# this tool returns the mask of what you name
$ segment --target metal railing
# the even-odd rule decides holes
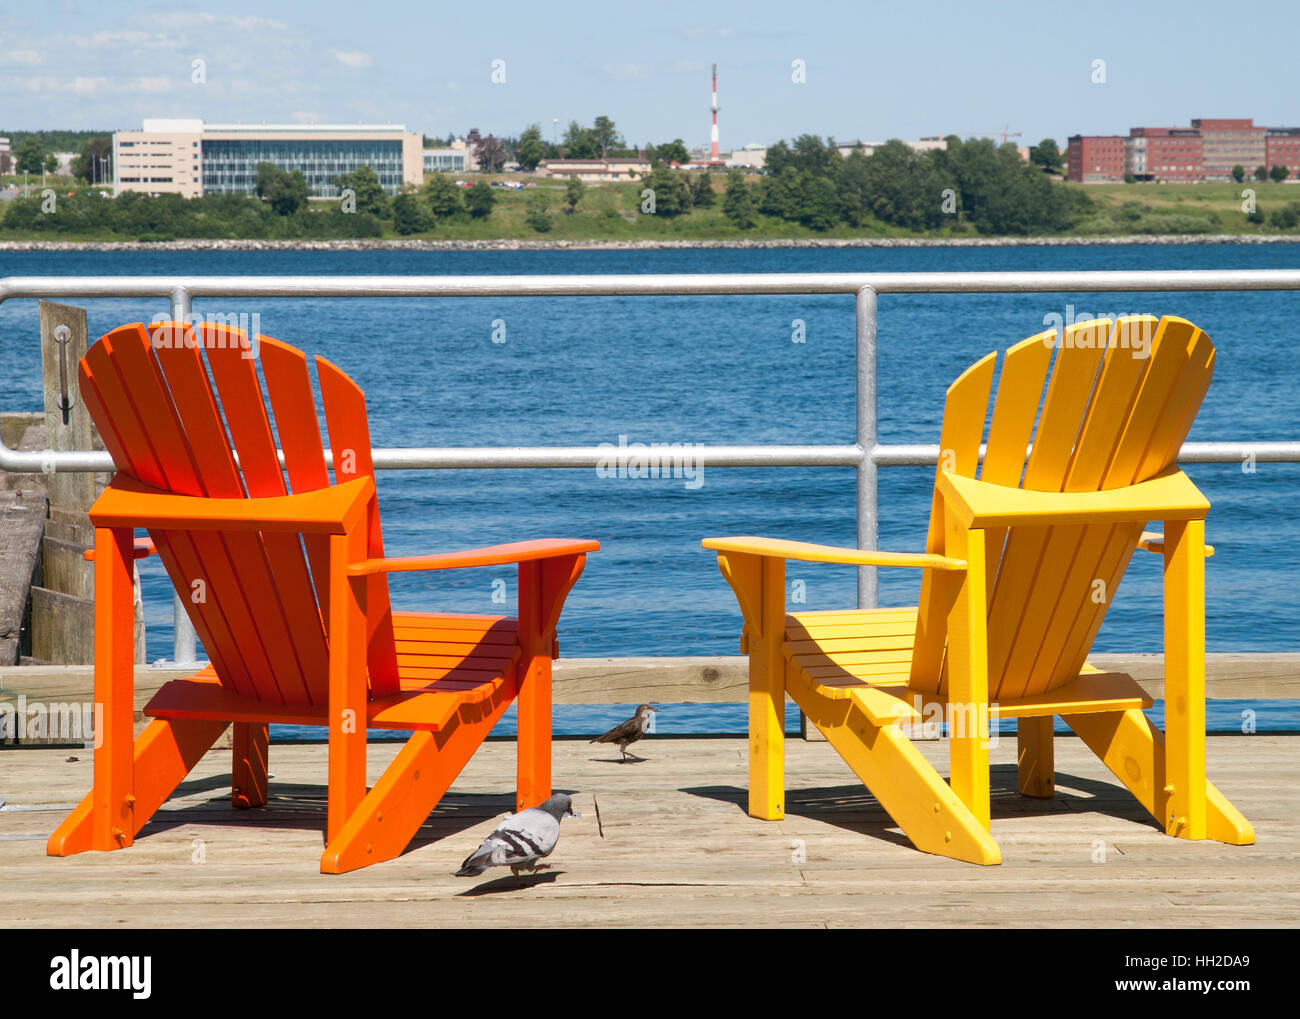
[[[193,299],[325,297],[373,298],[712,295],[853,295],[856,300],[856,441],[851,444],[781,445],[690,445],[664,454],[669,469],[706,463],[711,467],[853,466],[857,471],[857,537],[859,548],[877,547],[877,467],[938,464],[939,445],[878,443],[877,429],[877,323],[879,294],[1078,293],[1300,290],[1300,269],[1243,270],[854,273],[496,276],[359,276],[11,277],[0,280],[0,302],[11,299],[163,298],[169,300],[173,319],[188,320]],[[377,469],[596,468],[608,459],[608,450],[598,446],[574,447],[376,448],[372,455]],[[1185,443],[1179,454],[1182,463],[1300,462],[1300,441]],[[19,452],[0,444],[0,470],[22,473],[112,471],[110,455],[97,451]],[[194,661],[195,632],[178,600],[175,609],[174,660]],[[876,569],[858,568],[858,605],[874,608],[878,597]]]

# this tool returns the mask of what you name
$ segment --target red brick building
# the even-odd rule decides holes
[[[1205,180],[1232,180],[1232,167],[1241,165],[1247,176],[1253,175],[1257,166],[1264,165],[1266,128],[1253,125],[1253,119],[1192,119],[1192,127],[1200,132],[1204,145]]]
[[[1126,171],[1126,139],[1122,136],[1076,136],[1069,137],[1067,149],[1067,178],[1074,181],[1087,182],[1106,182],[1123,181]]]
[[[1265,139],[1265,164],[1270,170],[1277,165],[1286,166],[1290,171],[1289,178],[1300,179],[1300,128],[1268,128]]]
[[[1196,129],[1174,128],[1132,128],[1127,143],[1127,171],[1139,180],[1153,180],[1175,182],[1190,182],[1202,180],[1205,174],[1202,139]]]
[[[1251,118],[1220,119],[1193,119],[1190,127],[1133,127],[1128,136],[1071,136],[1067,148],[1067,179],[1080,182],[1116,181],[1130,175],[1139,180],[1169,182],[1230,181],[1234,166],[1241,166],[1247,178],[1253,177],[1257,167],[1287,166],[1291,176],[1300,180],[1300,128],[1255,126]]]

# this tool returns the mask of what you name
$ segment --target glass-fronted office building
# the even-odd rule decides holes
[[[288,172],[301,171],[306,178],[313,198],[330,199],[340,196],[336,178],[366,165],[374,170],[388,195],[397,195],[408,185],[418,187],[423,181],[423,135],[405,131],[402,125],[209,125],[200,120],[145,120],[142,132],[117,132],[114,137],[116,183],[118,192],[130,190],[152,193],[179,193],[188,198],[206,194],[254,194],[259,163],[268,162]]]

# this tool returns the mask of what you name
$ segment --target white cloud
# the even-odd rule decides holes
[[[330,50],[332,54],[342,65],[353,68],[369,67],[372,63],[371,55],[362,51],[350,51]]]
[[[166,77],[138,77],[131,87],[137,90],[145,92],[160,92],[169,91],[173,86],[173,81]]]
[[[691,41],[697,41],[705,39],[730,39],[734,34],[734,30],[729,27],[701,27],[683,28],[679,34],[684,38]]]
[[[23,66],[34,66],[44,62],[43,56],[35,50],[29,49],[14,49],[0,52],[0,64]]]
[[[619,81],[635,80],[647,78],[649,74],[649,70],[644,64],[628,63],[612,64],[606,63],[603,69],[608,76]]]
[[[176,12],[154,16],[150,21],[164,27],[179,29],[208,28],[218,26],[226,26],[241,30],[262,30],[283,31],[289,27],[286,23],[254,15],[246,16],[235,16],[205,12]]]

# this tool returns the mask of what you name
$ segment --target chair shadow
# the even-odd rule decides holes
[[[221,789],[225,794],[175,809],[161,810],[151,818],[138,835],[143,838],[183,826],[211,824],[248,826],[256,829],[320,831],[323,845],[327,818],[327,788],[323,786],[275,782],[271,779],[267,804],[258,808],[236,809],[231,806],[228,793],[230,776],[215,776],[180,784],[174,796]],[[413,835],[402,855],[457,834],[515,809],[514,790],[500,794],[446,794]]]
[[[1061,772],[1056,773],[1056,796],[1044,799],[1022,796],[1018,789],[1018,773],[1015,765],[995,765],[990,768],[991,820],[1063,813],[1098,813],[1162,830],[1125,787]],[[860,784],[786,790],[785,814],[826,822],[847,831],[910,847],[912,843],[866,787]],[[735,805],[740,810],[747,813],[748,789],[729,785],[682,787],[681,792]]]

